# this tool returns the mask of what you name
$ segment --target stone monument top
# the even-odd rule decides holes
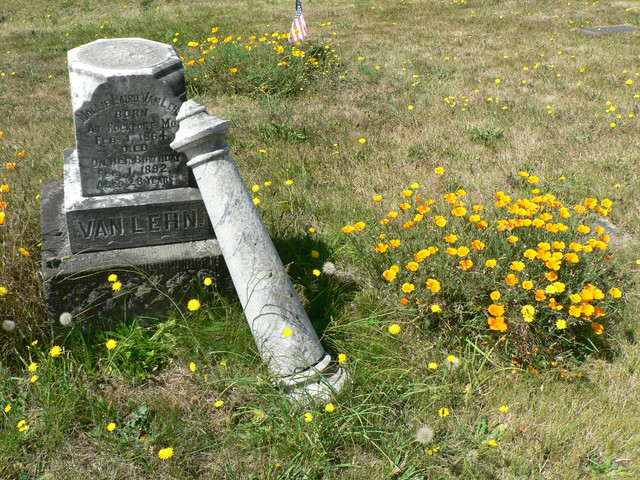
[[[118,70],[133,70],[146,69],[163,63],[173,55],[166,45],[135,38],[121,38],[100,40],[77,48],[77,59],[83,63],[94,67]]]
[[[75,125],[79,175],[83,196],[91,196],[188,187],[188,173],[185,159],[176,154],[169,146],[177,129],[176,116],[186,94],[181,60],[172,46],[137,38],[99,40],[68,51],[68,61]]]
[[[182,101],[186,100],[182,62],[176,50],[172,46],[140,38],[116,38],[112,39],[101,39],[73,49],[67,53],[73,107],[74,111],[81,107],[82,103],[90,100],[92,94],[98,86],[112,76],[144,76],[160,79],[171,87],[175,95]]]

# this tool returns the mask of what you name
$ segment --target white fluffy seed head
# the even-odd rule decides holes
[[[428,426],[421,426],[417,431],[415,437],[418,442],[422,444],[427,444],[431,443],[434,437],[434,432],[432,428]]]
[[[60,315],[59,320],[60,324],[66,327],[66,326],[70,326],[72,323],[73,317],[71,313],[67,312],[64,312]]]
[[[467,460],[471,463],[475,463],[478,461],[479,457],[479,453],[477,450],[473,449],[467,453]]]
[[[9,331],[10,332],[16,329],[16,324],[14,321],[10,320],[4,320],[2,323],[2,327],[5,331]]]
[[[336,265],[331,262],[325,262],[322,268],[323,273],[327,275],[334,275],[336,272]]]
[[[458,368],[460,364],[460,360],[457,358],[456,357],[453,361],[449,361],[447,358],[446,366],[451,370],[454,370]]]

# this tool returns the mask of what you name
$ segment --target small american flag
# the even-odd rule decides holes
[[[296,12],[292,24],[290,34],[290,42],[293,44],[304,41],[308,37],[308,33],[306,23],[303,14],[301,2],[300,0],[296,0]]]

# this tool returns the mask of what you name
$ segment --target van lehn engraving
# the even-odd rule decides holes
[[[120,215],[106,218],[84,219],[74,219],[75,235],[90,240],[102,238],[131,236],[137,234],[178,232],[203,228],[205,216],[196,209],[131,215]]]

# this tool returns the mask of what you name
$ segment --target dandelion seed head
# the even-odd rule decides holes
[[[322,272],[328,275],[334,275],[336,272],[336,267],[334,263],[330,262],[325,262],[322,267]]]
[[[471,463],[475,463],[478,461],[479,457],[479,453],[477,450],[473,449],[474,450],[470,450],[467,454],[467,460]]]
[[[417,431],[415,437],[418,442],[424,445],[431,443],[434,437],[434,432],[432,428],[428,426],[421,426]]]
[[[459,367],[460,363],[460,362],[459,358],[458,358],[453,355],[449,355],[447,358],[447,361],[445,365],[451,370],[454,370]]]
[[[10,320],[4,320],[2,323],[2,328],[6,331],[10,332],[16,329],[16,324],[14,321]]]
[[[72,323],[73,317],[71,313],[67,312],[64,312],[60,315],[59,320],[60,324],[66,327],[71,325]]]

